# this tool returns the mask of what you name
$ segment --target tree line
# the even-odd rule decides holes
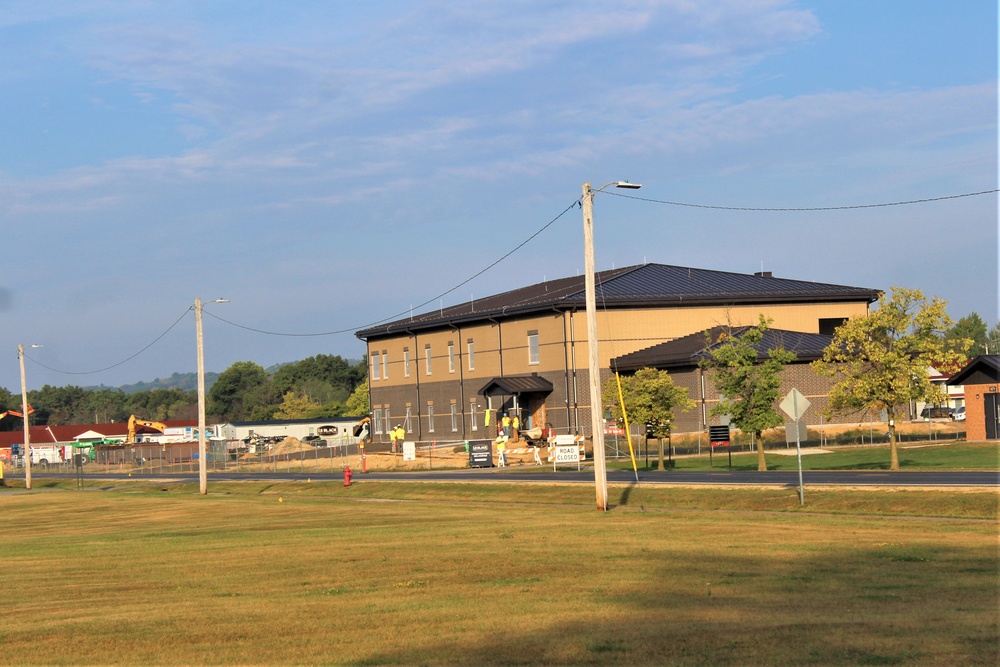
[[[318,355],[300,361],[284,365],[270,372],[254,362],[238,361],[218,375],[207,396],[206,412],[211,421],[261,421],[360,415],[368,414],[367,377],[367,361],[351,362],[337,355]],[[45,385],[41,389],[28,391],[27,400],[34,410],[29,421],[35,425],[58,425],[121,422],[127,421],[130,415],[155,421],[197,419],[197,391],[178,388],[158,388],[128,393],[122,388],[90,388]],[[0,412],[21,410],[21,396],[0,387]],[[22,418],[9,415],[0,420],[0,430],[18,430],[23,428]]]

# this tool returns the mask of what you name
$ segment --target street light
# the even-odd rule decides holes
[[[600,360],[598,350],[598,335],[596,313],[596,297],[593,237],[593,195],[611,186],[628,189],[638,189],[642,185],[621,181],[612,181],[593,191],[590,182],[582,185],[582,202],[585,250],[585,284],[588,339],[593,451],[594,455],[596,495],[597,507],[602,511],[607,509],[607,481],[604,444],[603,412],[600,377]]]
[[[202,315],[203,304],[201,298],[195,298],[194,306],[196,325],[197,362],[198,384],[199,458],[199,486],[201,495],[207,495],[206,441],[205,437],[206,421],[204,361]],[[228,303],[229,299],[215,299],[205,303]]]
[[[18,344],[18,352],[22,396],[23,442],[23,459],[25,463],[25,483],[27,491],[31,489],[31,470],[30,441],[29,408],[28,406],[24,358],[24,344]],[[42,347],[41,345],[33,344],[27,347],[38,348]]]

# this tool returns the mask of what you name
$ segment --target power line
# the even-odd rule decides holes
[[[774,212],[797,212],[847,210],[896,206],[908,205],[954,199],[997,193],[997,189],[930,198],[902,201],[868,204],[821,207],[751,207],[712,205],[660,200],[602,190],[602,194],[642,201],[667,205],[708,209],[743,211]]]
[[[320,337],[347,333],[372,327],[404,317],[415,308],[419,309],[442,298],[467,284],[493,268],[512,255],[538,236],[572,209],[579,205],[580,200],[577,199],[556,216],[512,249],[473,275],[443,292],[407,310],[364,325],[323,332],[309,333],[292,333],[269,331],[240,324],[225,319],[213,313],[204,312],[204,314],[235,327],[249,331],[266,335],[288,337]]]
[[[71,375],[88,375],[103,372],[120,366],[137,357],[155,344],[174,328],[193,308],[193,306],[187,309],[181,316],[162,333],[151,342],[134,354],[116,363],[106,367],[89,371],[78,372],[62,370],[45,365],[26,354],[23,355],[37,365],[50,371],[62,374]]]
[[[457,290],[501,263],[538,236],[581,202],[579,197],[557,215],[512,249],[479,271],[445,291],[409,309],[367,324],[324,332],[302,333],[278,332],[255,328],[227,320],[207,311],[202,311],[207,315],[234,327],[266,335],[286,337],[320,337],[347,333],[372,327],[401,318],[416,308],[421,308]],[[653,199],[609,191],[598,191],[603,194],[652,203],[667,205],[722,210],[770,212],[797,212],[847,210],[908,205],[955,199],[997,193],[997,189],[913,200],[869,204],[822,207],[746,207],[700,204]],[[50,371],[68,375],[90,375],[113,369],[126,363],[142,354],[169,333],[194,307],[189,307],[180,317],[150,343],[137,352],[118,362],[96,370],[77,372],[58,369],[46,365],[25,354],[27,358],[37,365]]]

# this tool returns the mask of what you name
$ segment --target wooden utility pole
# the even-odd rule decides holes
[[[26,381],[24,359],[24,348],[23,344],[18,344],[18,351],[20,370],[20,376],[22,396],[23,434],[23,459],[25,467],[25,481],[26,489],[31,490],[31,470],[30,437],[29,412],[27,396]]]
[[[598,331],[596,313],[596,289],[593,226],[593,194],[613,185],[619,188],[638,189],[642,185],[619,181],[609,182],[594,192],[589,182],[582,185],[582,202],[585,252],[585,300],[588,337],[590,397],[592,424],[592,434],[597,508],[603,511],[607,509],[607,482],[604,440],[604,420],[600,376],[600,359],[598,345]]]
[[[600,361],[598,345],[598,331],[596,313],[596,292],[593,228],[593,191],[589,182],[582,185],[582,202],[585,252],[585,298],[588,340],[590,397],[592,424],[592,436],[597,508],[603,511],[607,509],[607,481],[604,443],[603,412],[600,377]]]
[[[204,356],[204,348],[202,318],[203,303],[201,299],[196,297],[194,304],[196,327],[197,364],[199,437],[199,490],[201,495],[207,495],[206,428],[206,410]],[[228,303],[228,299],[215,299],[206,303]]]
[[[207,495],[206,439],[205,441],[206,417],[205,385],[204,372],[204,353],[202,319],[202,304],[201,299],[196,297],[194,304],[196,327],[197,366],[198,396],[198,426],[199,432],[198,436],[199,456],[199,491],[201,495]]]

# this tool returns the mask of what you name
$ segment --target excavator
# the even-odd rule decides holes
[[[137,427],[148,427],[158,430],[162,433],[166,431],[167,425],[161,422],[142,419],[136,417],[133,413],[128,420],[128,433],[126,443],[134,443],[135,441],[136,431]]]
[[[7,410],[7,411],[0,413],[0,420],[9,415],[15,417],[23,418],[24,416],[23,412],[12,410]],[[36,411],[34,409],[29,403],[27,406],[27,411],[29,415]]]

